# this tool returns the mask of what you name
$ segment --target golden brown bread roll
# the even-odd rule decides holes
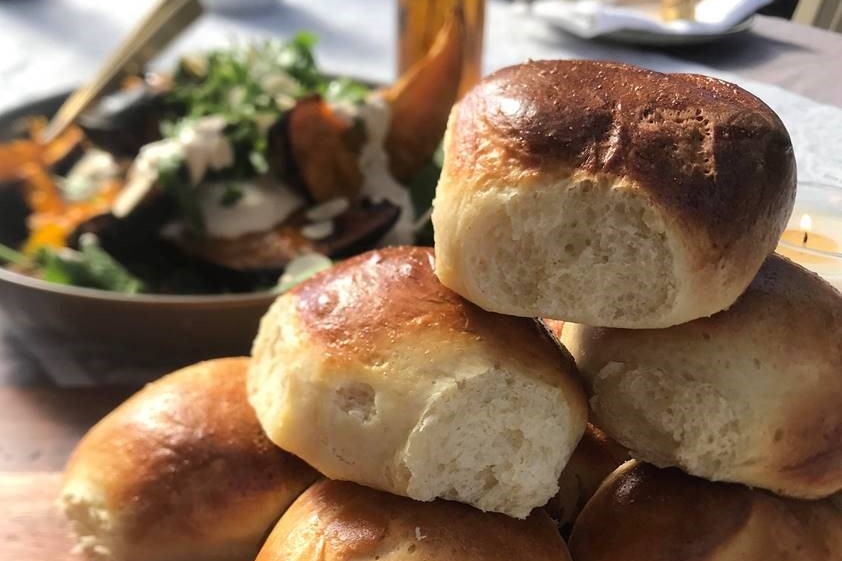
[[[714,483],[688,475],[674,468],[660,469],[648,464],[631,461],[622,466],[607,479],[588,503],[575,523],[569,544],[573,561],[839,561],[842,557],[842,513],[828,501],[810,502],[783,498],[736,484]]]
[[[462,504],[440,500],[423,503],[346,482],[322,480],[305,491],[283,516],[268,538],[255,561],[511,561],[520,559],[532,561],[569,561],[570,557],[566,547],[551,521],[543,511],[537,510],[523,521],[494,513],[484,513]]]
[[[737,482],[800,498],[821,498],[842,489],[842,305],[841,294],[818,276],[777,255],[770,256],[744,295],[727,311],[682,325],[658,330],[631,330],[589,327],[565,322],[560,339],[573,355],[588,386],[596,424],[633,452],[632,456],[662,466],[677,466],[692,474],[711,479]]]
[[[624,462],[629,459],[628,451],[595,426],[589,423],[583,436],[570,458],[559,479],[559,491],[544,508],[558,524],[563,533],[568,533],[577,516],[605,478]]]
[[[78,547],[91,558],[115,561],[242,561],[252,559],[271,525],[318,474],[300,460],[274,446],[265,436],[247,402],[245,388],[248,358],[230,358],[205,362],[182,369],[145,387],[94,426],[78,445],[66,469],[60,504],[78,538]]]
[[[433,274],[433,252],[430,248],[397,247],[369,252],[353,258],[315,276],[278,298],[262,321],[254,346],[248,384],[250,400],[269,438],[284,449],[299,456],[328,477],[350,481],[424,501],[442,497],[522,518],[556,493],[558,477],[585,428],[587,410],[583,392],[574,375],[573,361],[533,321],[484,312],[441,285]]]
[[[780,237],[792,208],[795,192],[795,163],[789,135],[777,115],[756,97],[732,84],[699,75],[665,74],[616,63],[565,60],[531,62],[503,69],[487,77],[453,108],[444,142],[444,161],[433,210],[438,275],[442,283],[486,310],[527,317],[548,317],[591,325],[632,328],[666,327],[713,314],[731,305],[747,286]]]

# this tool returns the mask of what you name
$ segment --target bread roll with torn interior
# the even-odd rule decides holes
[[[709,479],[742,483],[792,497],[814,499],[828,496],[842,489],[842,295],[820,277],[782,257],[771,255],[747,290],[731,308],[713,316],[666,329],[640,330],[601,328],[565,323],[560,338],[574,357],[588,388],[596,423],[639,458],[660,466],[677,466],[690,473]]]
[[[837,561],[842,558],[842,513],[828,501],[804,501],[779,497],[767,492],[734,484],[716,483],[690,476],[674,468],[660,469],[648,464],[631,461],[622,466],[607,479],[588,503],[575,523],[569,544],[573,561]]]
[[[795,192],[795,161],[789,135],[777,115],[757,98],[733,84],[700,75],[660,73],[610,62],[554,60],[530,62],[502,69],[485,78],[453,108],[445,137],[443,170],[437,187],[433,215],[438,276],[443,284],[486,310],[525,317],[546,317],[590,325],[629,328],[666,327],[710,315],[730,306],[747,286],[768,254],[773,251],[791,213]]]
[[[269,529],[297,496],[319,476],[299,459],[279,449],[267,439],[246,399],[247,357],[211,360],[185,368],[146,386],[94,426],[79,443],[68,464],[59,503],[78,539],[78,547],[88,558],[106,561],[238,561],[253,559]]]
[[[349,481],[425,501],[440,497],[521,518],[556,494],[558,477],[585,428],[587,409],[581,386],[575,377],[573,363],[533,320],[504,316],[483,311],[440,284],[433,273],[434,260],[432,248],[398,247],[367,252],[326,270],[279,297],[263,319],[254,346],[248,384],[250,400],[268,436],[281,447],[299,456],[329,478]]]
[[[303,493],[282,518],[269,536],[255,561],[512,561],[517,560],[542,561],[571,561],[567,548],[548,516],[539,508],[523,521],[495,513],[484,513],[466,505],[447,501],[420,502],[370,489],[348,482],[322,480]]]

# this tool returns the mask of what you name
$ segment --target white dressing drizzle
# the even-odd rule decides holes
[[[197,191],[199,205],[203,213],[207,233],[209,237],[231,239],[250,233],[269,230],[283,221],[303,204],[303,200],[285,185],[240,180],[236,182],[235,186],[240,195],[235,203],[226,206],[221,203],[232,182],[212,182],[201,185]]]

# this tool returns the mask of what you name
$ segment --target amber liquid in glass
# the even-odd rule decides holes
[[[427,53],[437,34],[455,7],[461,7],[465,18],[466,30],[466,45],[459,91],[460,96],[478,82],[482,74],[482,58],[485,0],[398,0],[398,71],[399,75]]]

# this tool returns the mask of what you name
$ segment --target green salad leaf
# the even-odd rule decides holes
[[[230,182],[225,185],[225,189],[219,201],[219,204],[224,207],[230,207],[236,205],[242,198],[244,194],[242,186],[236,183]]]
[[[328,102],[335,103],[341,102],[355,104],[359,104],[363,102],[371,90],[368,86],[358,81],[345,77],[341,77],[329,81],[324,85],[322,94]]]
[[[83,258],[79,252],[65,248],[58,250],[47,247],[41,247],[35,255],[35,263],[39,269],[40,277],[47,281],[59,284],[82,286],[90,286]]]
[[[101,289],[128,294],[135,294],[144,291],[145,287],[143,282],[134,276],[104,250],[100,246],[95,235],[85,234],[80,237],[80,250],[76,251],[68,248],[56,249],[45,247],[40,248],[33,259],[42,279],[55,283]]]
[[[25,267],[31,266],[31,261],[28,257],[12,248],[2,244],[0,244],[0,262],[4,262],[10,264]]]
[[[128,294],[140,293],[144,290],[144,283],[135,277],[100,246],[97,237],[90,233],[81,235],[79,242],[81,254],[90,283],[96,287]]]
[[[196,235],[203,236],[206,232],[205,220],[196,193],[195,187],[192,183],[184,161],[180,158],[172,158],[159,162],[158,173],[158,183],[163,192],[170,196],[178,206],[181,212],[181,217],[188,229]]]

